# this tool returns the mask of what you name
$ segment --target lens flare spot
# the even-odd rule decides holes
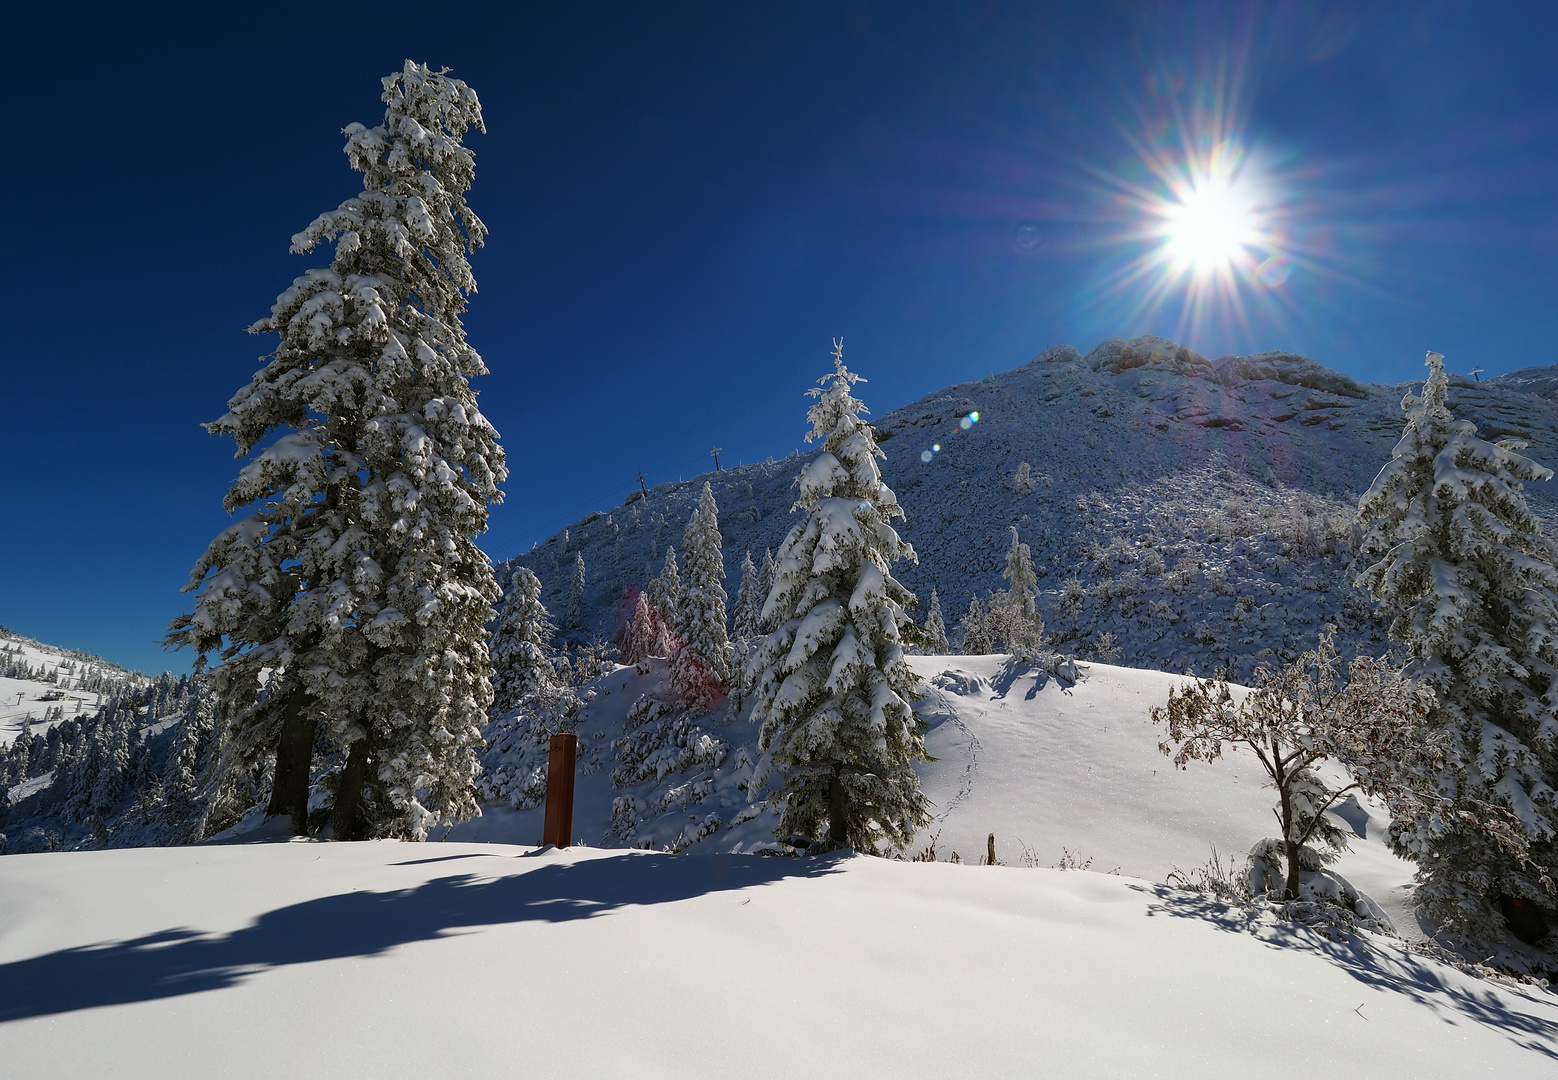
[[[1286,282],[1291,274],[1293,268],[1290,260],[1284,256],[1278,255],[1264,260],[1256,269],[1256,279],[1264,286],[1268,288],[1277,288]]]
[[[980,418],[978,410],[972,411],[969,415],[970,420],[974,423],[979,422]]]
[[[961,419],[959,425],[960,429],[967,430],[973,426],[973,421],[970,417],[966,416]]]
[[[932,445],[932,451],[938,453],[939,453],[941,449],[941,444],[937,443]]]
[[[929,463],[933,458],[933,452],[929,450],[924,450],[920,456],[922,462]]]

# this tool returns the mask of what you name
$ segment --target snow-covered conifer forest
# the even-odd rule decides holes
[[[1558,550],[1550,462],[1558,460],[1558,365],[1477,381],[1430,353],[1423,383],[1370,386],[1285,351],[1211,359],[1155,336],[1046,349],[1025,365],[873,415],[867,377],[820,348],[794,392],[812,427],[807,451],[634,492],[495,567],[477,545],[507,472],[497,433],[476,404],[484,365],[461,324],[485,227],[464,201],[475,164],[461,137],[484,122],[473,90],[411,62],[384,80],[385,122],[344,130],[364,188],[292,239],[297,253],[328,249],[252,328],[275,349],[209,426],[247,458],[223,503],[235,517],[199,561],[167,642],[202,656],[195,675],[152,678],[0,630],[0,1052],[32,1076],[80,1065],[74,1034],[106,1024],[149,1076],[150,1034],[187,1000],[202,1019],[224,993],[266,1017],[303,992],[295,964],[322,973],[335,1000],[371,997],[353,961],[370,956],[421,1002],[383,1043],[433,1075],[452,1052],[476,1072],[531,1054],[542,1072],[569,1072],[566,1053],[500,1037],[475,1049],[400,1028],[463,1029],[472,1012],[519,995],[533,1024],[587,1046],[581,1074],[778,1075],[862,1052],[833,1022],[882,1041],[855,1072],[1032,1075],[1040,1058],[1066,1054],[1078,1075],[1240,1075],[1269,1065],[1253,1032],[1307,1044],[1303,1070],[1350,1068],[1368,1075],[1536,1075],[1558,1059],[1558,1013],[1545,982],[1558,973]],[[691,1060],[676,1025],[736,1001],[821,1049],[764,1051],[715,1035],[722,1058]],[[539,846],[552,735],[579,737],[573,851]],[[932,1001],[968,1046],[930,1048],[903,1001]],[[565,1005],[587,999],[642,1020],[631,1035],[602,1036]],[[307,1022],[292,1050],[346,1075],[326,1025]],[[1217,1023],[1192,1023],[1174,1003],[1191,984]],[[1135,1025],[1151,1055],[1117,1038]]]

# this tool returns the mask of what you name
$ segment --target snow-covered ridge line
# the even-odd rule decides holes
[[[951,632],[973,598],[1000,588],[1010,526],[1018,527],[1040,572],[1039,608],[1053,640],[1086,656],[1172,671],[1226,669],[1247,680],[1257,664],[1310,648],[1323,625],[1335,625],[1343,651],[1383,652],[1387,643],[1369,605],[1346,586],[1357,500],[1386,460],[1402,428],[1401,398],[1414,384],[1365,386],[1310,359],[1281,351],[1210,360],[1162,338],[1106,341],[1084,355],[1070,345],[1051,348],[1020,368],[941,390],[884,415],[873,425],[884,452],[883,475],[907,513],[900,532],[919,554],[919,565],[901,567],[897,576],[925,604],[937,589]],[[796,455],[661,486],[612,510],[595,512],[515,560],[540,578],[543,603],[560,612],[580,554],[587,568],[583,625],[562,628],[577,640],[610,636],[629,588],[654,577],[668,545],[676,543],[705,481],[718,501],[727,568],[777,547],[792,524],[796,478],[809,456]],[[1535,368],[1480,382],[1452,376],[1452,408],[1489,438],[1516,437],[1538,461],[1558,462],[1558,403],[1541,392],[1558,384],[1558,369]],[[1545,484],[1527,490],[1535,511],[1551,523],[1558,501]]]

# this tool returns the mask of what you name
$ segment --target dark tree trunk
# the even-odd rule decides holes
[[[839,776],[835,773],[830,776],[829,785],[829,817],[830,821],[829,840],[833,845],[844,846],[848,845],[848,832],[845,788]]]
[[[287,698],[275,749],[276,757],[273,786],[266,816],[288,815],[295,835],[307,835],[307,824],[310,771],[316,724],[314,717],[307,707],[308,697],[301,691],[295,691]]]
[[[1285,899],[1294,900],[1299,899],[1300,845],[1293,837],[1295,826],[1292,819],[1291,795],[1287,787],[1284,783],[1280,788],[1281,819],[1283,830],[1284,855],[1286,864]]]
[[[332,826],[336,840],[359,840],[363,831],[363,824],[361,812],[362,790],[367,777],[369,750],[367,738],[356,740],[350,747],[346,763],[340,776],[335,796],[332,815]]]

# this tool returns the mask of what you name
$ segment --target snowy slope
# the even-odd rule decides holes
[[[148,681],[144,675],[117,667],[100,658],[79,651],[45,645],[0,627],[0,671],[29,670],[29,677],[8,677],[0,673],[0,746],[10,745],[27,720],[34,734],[41,734],[61,718],[96,712],[108,695],[124,686],[143,685]]]
[[[911,657],[926,693],[917,709],[930,726],[926,747],[936,760],[917,767],[936,816],[914,845],[921,850],[935,838],[937,859],[984,857],[989,833],[995,833],[998,861],[1050,866],[1069,855],[1098,869],[1162,882],[1173,868],[1189,870],[1205,863],[1214,848],[1237,863],[1255,842],[1274,832],[1271,794],[1254,759],[1235,754],[1215,764],[1177,772],[1156,748],[1162,734],[1149,720],[1150,707],[1164,703],[1178,676],[1104,665],[1085,665],[1076,684],[1010,665],[1003,656]],[[661,660],[600,678],[576,725],[582,763],[575,796],[574,834],[583,844],[735,852],[774,848],[775,815],[746,804],[744,784],[756,755],[756,725],[720,711],[703,718],[668,712],[658,741],[651,723],[640,729],[639,741],[662,748],[638,779],[620,782],[628,712],[639,698],[669,698]],[[1382,840],[1389,820],[1382,807],[1349,804],[1345,825],[1361,835],[1336,868],[1386,910],[1401,934],[1420,936],[1409,902],[1410,865],[1390,854]],[[537,799],[527,810],[489,802],[482,817],[454,827],[447,840],[538,844],[545,806]],[[540,743],[526,763],[544,776],[545,747]],[[705,738],[711,743],[702,755],[687,751]]]
[[[901,531],[916,547],[921,562],[894,571],[925,602],[936,587],[951,631],[972,597],[998,588],[1011,524],[1019,527],[1043,576],[1040,606],[1054,641],[1099,660],[1099,633],[1113,634],[1125,666],[1206,671],[1222,666],[1246,680],[1257,663],[1311,646],[1322,624],[1336,624],[1343,649],[1384,650],[1383,626],[1344,582],[1355,502],[1386,460],[1402,428],[1401,398],[1412,386],[1362,385],[1307,358],[1281,352],[1209,360],[1170,342],[1151,337],[1103,342],[1085,356],[1068,346],[1049,349],[1027,365],[971,383],[952,386],[876,418],[885,478],[908,513]],[[648,497],[590,515],[515,560],[540,576],[550,611],[563,611],[575,554],[585,555],[591,632],[610,636],[625,589],[657,571],[667,543],[680,547],[683,527],[706,479],[718,498],[731,595],[742,552],[777,548],[789,528],[800,458],[736,468],[654,488]],[[1558,465],[1558,401],[1546,395],[1558,368],[1533,368],[1482,382],[1452,376],[1451,407],[1490,438],[1510,435],[1527,440],[1537,461]],[[1534,507],[1551,521],[1558,502],[1548,484],[1528,490]],[[1014,484],[1023,462],[1029,465],[1030,484]],[[797,386],[797,418],[806,405]]]
[[[497,846],[301,843],[12,856],[0,861],[0,1056],[8,1076],[156,1078],[314,1076],[709,1078],[1097,1077],[1232,1078],[1549,1076],[1558,1071],[1558,1006],[1549,995],[1477,980],[1377,938],[1334,944],[1290,923],[1254,925],[1201,898],[1128,878],[1090,873],[844,859],[545,850]]]

